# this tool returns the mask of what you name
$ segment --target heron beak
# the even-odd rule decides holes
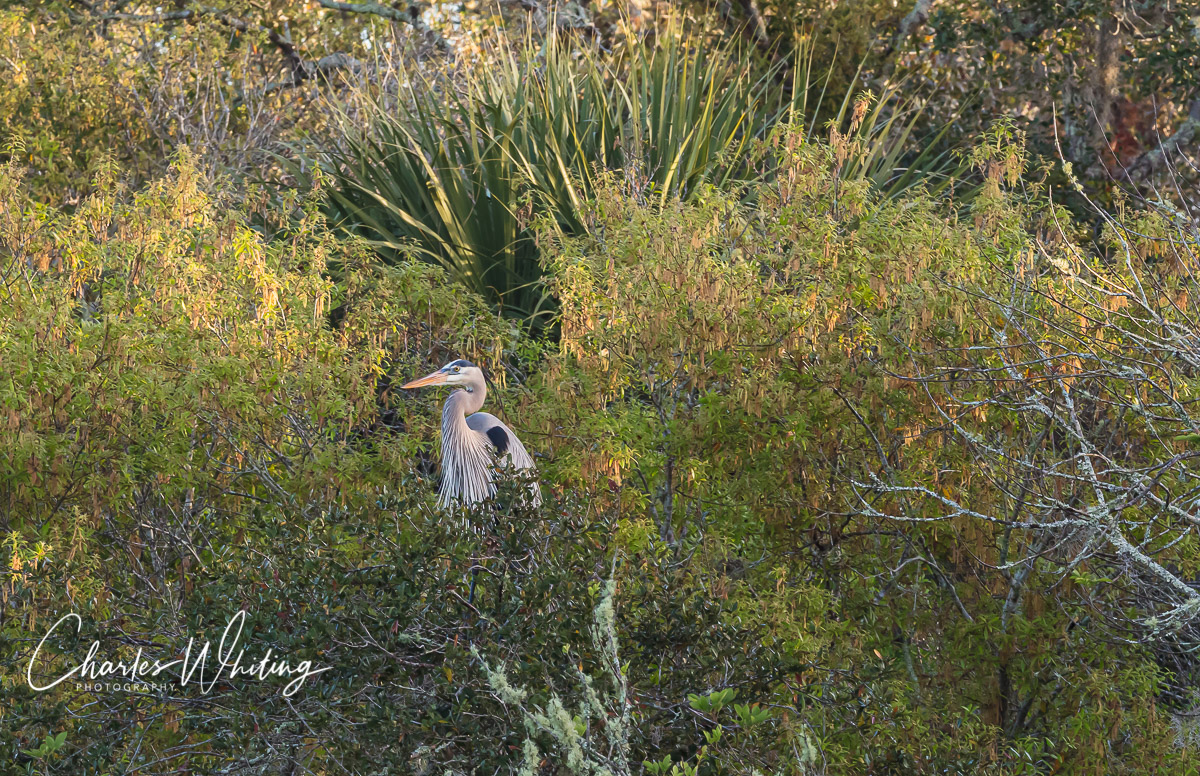
[[[440,371],[436,371],[424,377],[412,381],[401,386],[402,389],[411,389],[444,384],[448,376]]]

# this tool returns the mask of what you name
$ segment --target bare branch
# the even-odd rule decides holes
[[[1190,104],[1188,114],[1173,134],[1163,140],[1154,148],[1142,154],[1126,166],[1125,174],[1128,179],[1135,182],[1143,182],[1154,174],[1168,167],[1174,159],[1195,141],[1200,131],[1200,99],[1196,99]]]

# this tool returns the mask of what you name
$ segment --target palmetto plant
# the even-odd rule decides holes
[[[552,38],[540,43],[497,47],[486,66],[457,77],[411,80],[393,112],[376,107],[368,130],[351,132],[320,161],[332,179],[326,195],[331,219],[367,238],[387,261],[409,252],[442,265],[453,280],[482,295],[505,314],[538,320],[549,313],[550,301],[540,280],[542,272],[529,224],[535,216],[549,216],[568,232],[579,228],[577,214],[600,170],[626,170],[642,179],[645,188],[659,198],[691,196],[702,182],[723,183],[754,170],[747,153],[754,137],[770,125],[783,106],[773,67],[759,67],[730,47],[706,47],[682,34],[659,34],[653,41],[631,37],[620,51],[603,54]]]
[[[937,188],[953,179],[953,157],[939,148],[946,129],[931,138],[918,136],[925,117],[921,100],[885,83],[876,99],[863,103],[852,93],[829,95],[806,45],[791,57],[793,73],[782,78],[783,58],[769,66],[733,46],[719,45],[665,28],[652,38],[629,36],[616,51],[605,52],[556,37],[495,46],[481,66],[458,74],[409,79],[393,109],[371,103],[367,128],[348,127],[340,143],[318,161],[329,174],[325,202],[331,221],[366,238],[387,262],[410,254],[443,266],[452,280],[480,295],[502,313],[543,325],[553,312],[531,226],[535,218],[549,217],[568,235],[582,229],[578,215],[601,171],[619,171],[660,204],[671,197],[689,198],[705,184],[725,186],[763,174],[764,146],[755,142],[783,119],[813,135],[820,120],[847,133],[842,178],[862,180],[894,197],[919,182]],[[864,84],[857,75],[849,90]]]

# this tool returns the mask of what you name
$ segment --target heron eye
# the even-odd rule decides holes
[[[461,372],[460,371],[460,367],[456,366],[452,367],[452,372],[457,373]]]

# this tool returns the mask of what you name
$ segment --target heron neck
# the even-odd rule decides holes
[[[470,390],[459,389],[451,393],[446,402],[443,409],[443,430],[457,431],[467,428],[465,420],[466,416],[479,411],[483,405],[486,392],[486,388],[474,388]]]

